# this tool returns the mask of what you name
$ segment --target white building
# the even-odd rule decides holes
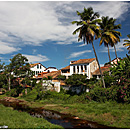
[[[54,71],[58,71],[59,70],[55,68],[57,67],[49,67],[47,68],[40,63],[36,63],[34,64],[30,64],[31,68],[29,69],[34,72],[34,76],[38,76],[39,73],[45,72],[49,73]]]
[[[30,64],[31,67],[30,70],[33,71],[35,76],[38,76],[38,73],[45,72],[46,68],[45,66],[44,66],[40,63],[36,63],[34,64]]]
[[[59,70],[55,67],[49,67],[44,71],[49,72],[57,71]]]
[[[61,75],[65,75],[66,77],[67,78],[73,74],[81,74],[85,75],[86,74],[88,79],[92,78],[92,72],[93,72],[98,68],[98,64],[97,63],[96,58],[92,58],[90,59],[82,59],[75,61],[71,61],[69,66],[66,67],[61,69]]]

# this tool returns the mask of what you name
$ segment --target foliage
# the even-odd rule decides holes
[[[129,50],[128,52],[130,55],[130,44],[130,40],[129,40],[127,39],[123,41],[126,43],[122,44],[126,47],[128,47],[127,50]],[[126,36],[130,39],[130,34],[129,34]]]
[[[30,70],[30,66],[28,62],[28,59],[24,56],[21,54],[19,53],[16,55],[11,59],[10,58],[11,64],[10,62],[9,66],[11,70],[14,74],[14,75],[19,76],[23,76],[28,75]]]
[[[65,80],[66,78],[66,76],[62,75],[58,75],[58,80]]]
[[[47,80],[48,78],[48,80],[52,80],[52,76],[48,76]]]
[[[86,82],[87,88],[92,89],[93,89],[98,80],[95,78],[90,78],[89,80],[88,78]]]
[[[37,98],[38,93],[36,89],[34,87],[31,91],[29,90],[26,96],[25,94],[25,90],[22,91],[23,95],[22,97],[26,100],[29,101],[35,101]]]
[[[70,95],[68,94],[63,93],[59,93],[55,91],[52,91],[48,90],[48,92],[47,90],[43,96],[43,99],[49,99],[53,98],[53,100],[67,100]]]
[[[15,88],[11,89],[11,90],[6,92],[6,94],[7,96],[18,97],[21,92],[22,94],[23,88],[24,87],[18,86]]]
[[[115,77],[111,75],[110,76],[110,72],[104,72],[104,79],[106,87],[106,88],[111,87],[111,86],[115,81]]]
[[[113,101],[125,103],[125,102],[129,103],[130,101],[130,83],[125,83],[125,86],[123,82],[123,84],[118,85],[120,86],[116,85],[112,85],[110,88],[106,88],[98,87],[98,86],[93,88],[89,93],[87,93],[86,97],[88,98],[86,99],[93,100],[99,102],[103,102],[111,100]]]
[[[67,79],[65,81],[67,85],[76,86],[84,85],[85,82],[86,84],[86,77],[87,79],[86,75],[78,74],[74,74],[72,75]]]
[[[113,45],[115,49],[115,44],[118,42],[120,42],[120,38],[121,34],[118,30],[117,32],[116,29],[120,29],[121,27],[121,25],[120,24],[116,25],[115,26],[116,19],[112,18],[107,17],[109,16],[104,17],[103,15],[101,22],[99,23],[100,27],[100,38],[101,36],[100,44],[98,45],[102,45],[103,42],[104,44],[108,49],[109,61],[111,62],[110,54],[109,50],[109,46],[113,47]],[[115,52],[116,54],[116,49]],[[116,55],[117,57],[117,54]]]
[[[114,77],[115,80],[117,84],[121,81],[119,80],[122,80],[122,78],[129,79],[130,77],[130,59],[128,55],[127,54],[127,58],[122,59],[124,60],[118,61],[118,64],[114,64],[112,68],[110,69],[111,71],[111,76]]]
[[[106,101],[106,97],[105,92],[106,88],[102,88],[102,87],[97,86],[95,87],[88,93],[87,94],[86,98],[90,99],[88,100],[93,100],[99,102],[105,102]]]

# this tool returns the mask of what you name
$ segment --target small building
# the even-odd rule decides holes
[[[97,63],[96,58],[92,58],[90,59],[82,59],[75,61],[70,61],[70,65],[66,67],[61,69],[61,75],[65,75],[66,77],[67,78],[73,74],[81,74],[85,75],[85,73],[88,79],[92,78],[92,72],[93,72],[98,68],[98,64]]]
[[[116,63],[122,59],[120,58],[116,58],[112,60],[111,63],[112,64],[118,64]]]
[[[38,76],[39,73],[44,72],[45,72],[46,68],[45,66],[44,66],[40,63],[36,63],[34,64],[30,64],[31,68],[29,69],[34,72],[34,76]]]
[[[29,69],[34,72],[34,76],[38,76],[40,74],[41,75],[52,72],[57,71],[59,70],[55,68],[57,67],[49,67],[47,68],[40,63],[36,63],[34,64],[30,64],[31,68]]]

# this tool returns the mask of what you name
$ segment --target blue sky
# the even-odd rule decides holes
[[[4,1],[0,1],[0,57],[1,61],[6,63],[6,65],[10,63],[9,59],[15,55],[20,53],[27,57],[30,63],[35,63],[40,62],[46,67],[54,66],[59,69],[63,67],[68,66],[71,60],[85,59],[90,58],[94,58],[95,56],[92,49],[92,45],[84,45],[82,41],[80,42],[77,41],[77,35],[72,35],[72,33],[77,27],[76,25],[72,25],[71,22],[79,19],[76,13],[76,11],[82,12],[84,7],[88,8],[89,7],[93,7],[94,11],[100,13],[100,16],[107,16],[112,17],[117,19],[117,23],[122,25],[120,31],[122,35],[121,42],[116,45],[117,51],[117,55],[122,58],[126,56],[127,50],[123,45],[124,39],[127,39],[127,34],[130,34],[130,3],[126,1],[83,1],[40,1],[39,2],[33,1],[25,2],[27,1]],[[94,42],[95,47],[99,60],[100,64],[103,64],[109,61],[107,50],[103,45],[99,47],[99,39]],[[110,48],[111,59],[114,59],[115,57],[114,49]]]

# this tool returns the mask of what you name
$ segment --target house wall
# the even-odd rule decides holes
[[[62,73],[62,72],[61,70],[61,75],[67,76],[66,77],[66,79],[69,79],[67,78],[73,74],[67,73]]]
[[[42,86],[46,87],[44,86],[46,86],[47,90],[53,89],[54,90],[57,92],[60,92],[60,82],[55,82],[51,80],[43,80],[43,82]]]
[[[74,65],[70,65],[70,72],[71,76],[73,74],[87,74],[88,77],[89,73],[88,75],[88,70],[89,66],[88,68],[89,64],[76,64]]]
[[[40,64],[36,65],[35,66],[30,68],[30,70],[32,70],[35,74],[33,75],[38,76],[38,73],[45,72],[45,70],[46,68]]]
[[[94,60],[94,61],[90,63],[90,75],[89,73],[90,77],[88,78],[92,78],[92,72],[93,72],[98,69],[98,65],[96,60]]]

